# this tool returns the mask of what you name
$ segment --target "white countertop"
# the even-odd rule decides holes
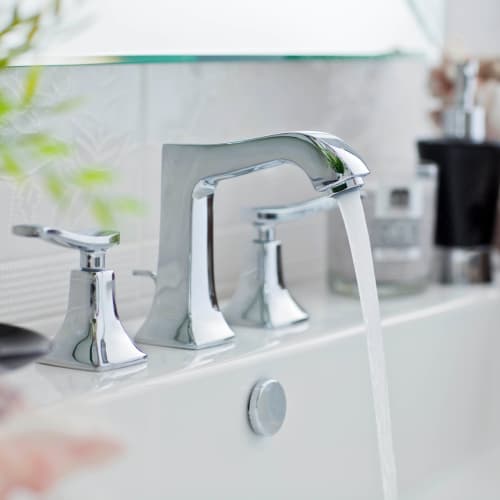
[[[275,355],[277,351],[282,352],[328,341],[335,335],[338,339],[360,334],[364,331],[358,299],[331,294],[323,284],[317,282],[298,285],[293,288],[293,294],[311,315],[309,324],[291,330],[274,332],[235,327],[235,341],[218,347],[199,351],[184,350],[144,345],[140,347],[150,356],[147,364],[101,373],[75,370],[36,364],[5,374],[3,378],[4,383],[18,388],[31,407],[41,407],[71,400],[85,396],[97,396],[106,395],[107,391],[123,391],[159,380],[163,383],[198,374],[200,370],[215,370],[220,366],[259,356]],[[383,300],[381,306],[384,325],[391,325],[432,314],[450,308],[485,300],[498,300],[500,308],[500,288],[495,285],[456,287],[433,285],[423,294]],[[142,317],[126,322],[127,331],[134,333],[142,322]]]

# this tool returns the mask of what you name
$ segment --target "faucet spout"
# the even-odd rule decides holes
[[[213,145],[189,145],[167,144],[163,146],[160,239],[156,292],[149,315],[137,335],[136,340],[141,343],[190,349],[197,349],[214,346],[231,339],[234,334],[219,311],[214,282],[213,257],[213,200],[217,182],[291,162],[302,168],[316,190],[332,196],[363,186],[363,177],[370,172],[358,155],[340,138],[321,132],[290,132],[238,142]]]

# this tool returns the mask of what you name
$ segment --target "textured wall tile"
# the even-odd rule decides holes
[[[81,105],[72,112],[41,120],[35,115],[17,131],[23,132],[47,129],[55,136],[73,145],[74,152],[70,160],[60,161],[60,168],[72,169],[81,164],[104,165],[117,172],[119,181],[114,189],[118,192],[130,193],[142,200],[142,173],[144,141],[141,108],[142,73],[135,66],[85,66],[81,67],[49,67],[44,70],[40,98],[45,105],[71,98],[82,98]],[[75,197],[64,211],[58,211],[35,184],[19,186],[1,182],[0,221],[3,245],[0,261],[0,311],[3,320],[28,321],[34,318],[63,313],[67,299],[69,270],[78,267],[79,257],[77,252],[63,249],[41,242],[15,237],[10,234],[10,226],[20,223],[39,223],[79,229],[91,227],[95,225],[82,206],[81,200]],[[110,251],[109,261],[112,266],[130,269],[135,262],[130,256],[142,254],[140,245],[142,221],[129,219],[126,224],[120,224],[123,246]],[[2,77],[2,83],[14,94],[20,92],[25,70],[15,68]],[[120,296],[129,296],[136,293],[128,287],[126,278],[119,289]]]
[[[341,136],[358,150],[373,171],[373,177],[412,172],[415,164],[414,138],[428,131],[425,89],[426,67],[422,60],[402,58],[380,62],[333,62],[329,61],[208,63],[184,65],[152,65],[148,67],[146,100],[147,106],[148,137],[152,144],[164,142],[219,142],[257,136],[285,130],[326,130]],[[252,236],[240,221],[240,209],[246,206],[287,203],[316,196],[305,175],[296,167],[280,167],[221,183],[217,189],[215,205],[215,269],[220,291],[233,289],[241,251],[240,239],[235,238],[229,249],[223,248],[226,234]],[[310,245],[307,237],[297,237],[292,225],[279,230],[284,239],[290,234],[291,243],[286,246],[286,260],[291,263],[309,260],[316,272],[325,271],[323,217],[314,217],[303,223],[303,228],[315,229],[314,236],[318,238],[317,245]],[[299,266],[293,266],[288,275],[290,281],[299,276]]]
[[[426,65],[418,59],[402,58],[387,61],[334,62],[330,61],[198,63],[183,64],[64,67],[46,68],[42,95],[48,102],[75,96],[84,96],[84,103],[74,113],[50,121],[48,125],[55,134],[75,144],[75,155],[66,167],[71,168],[83,162],[107,164],[120,174],[120,183],[112,190],[131,193],[145,202],[147,210],[143,218],[121,220],[122,245],[110,253],[109,264],[117,270],[119,311],[126,318],[146,311],[154,288],[145,278],[132,278],[132,268],[156,268],[160,209],[161,147],[166,142],[212,143],[246,138],[287,130],[325,130],[339,135],[361,153],[376,177],[412,172],[415,158],[414,137],[428,133],[425,87]],[[0,313],[3,319],[34,322],[63,314],[66,304],[69,269],[78,263],[77,253],[10,236],[10,225],[22,222],[54,223],[79,228],[88,227],[89,220],[77,199],[66,213],[57,213],[36,187],[19,187],[0,182],[2,254],[0,258]],[[215,264],[217,288],[222,298],[231,293],[241,269],[241,256],[253,237],[253,228],[240,220],[240,208],[264,204],[280,204],[303,200],[316,195],[304,173],[295,166],[283,166],[219,184],[215,202]],[[314,275],[325,275],[326,265],[325,216],[317,215],[278,228],[278,235],[283,242],[286,279],[290,283]],[[24,70],[12,70],[6,79],[12,92],[19,92]],[[26,130],[40,125],[34,116]]]

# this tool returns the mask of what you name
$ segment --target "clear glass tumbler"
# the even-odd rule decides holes
[[[421,163],[416,170],[416,174],[405,177],[387,179],[370,184],[368,181],[363,190],[363,202],[371,242],[377,286],[380,296],[394,296],[405,294],[417,293],[424,290],[430,281],[433,272],[435,204],[437,175],[436,165],[429,163]],[[357,294],[357,288],[353,265],[347,237],[339,209],[328,213],[328,230],[329,283],[334,292],[352,295]]]

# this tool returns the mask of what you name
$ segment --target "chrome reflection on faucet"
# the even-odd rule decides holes
[[[291,132],[232,143],[213,145],[188,145],[166,144],[163,149],[160,238],[159,256],[155,297],[149,315],[137,335],[136,340],[143,343],[191,349],[211,347],[232,339],[234,334],[219,310],[214,283],[213,258],[213,201],[217,184],[222,181],[288,163],[295,164],[304,171],[315,189],[327,196],[336,195],[363,185],[363,177],[370,172],[357,154],[342,140],[329,134],[320,132]]]

